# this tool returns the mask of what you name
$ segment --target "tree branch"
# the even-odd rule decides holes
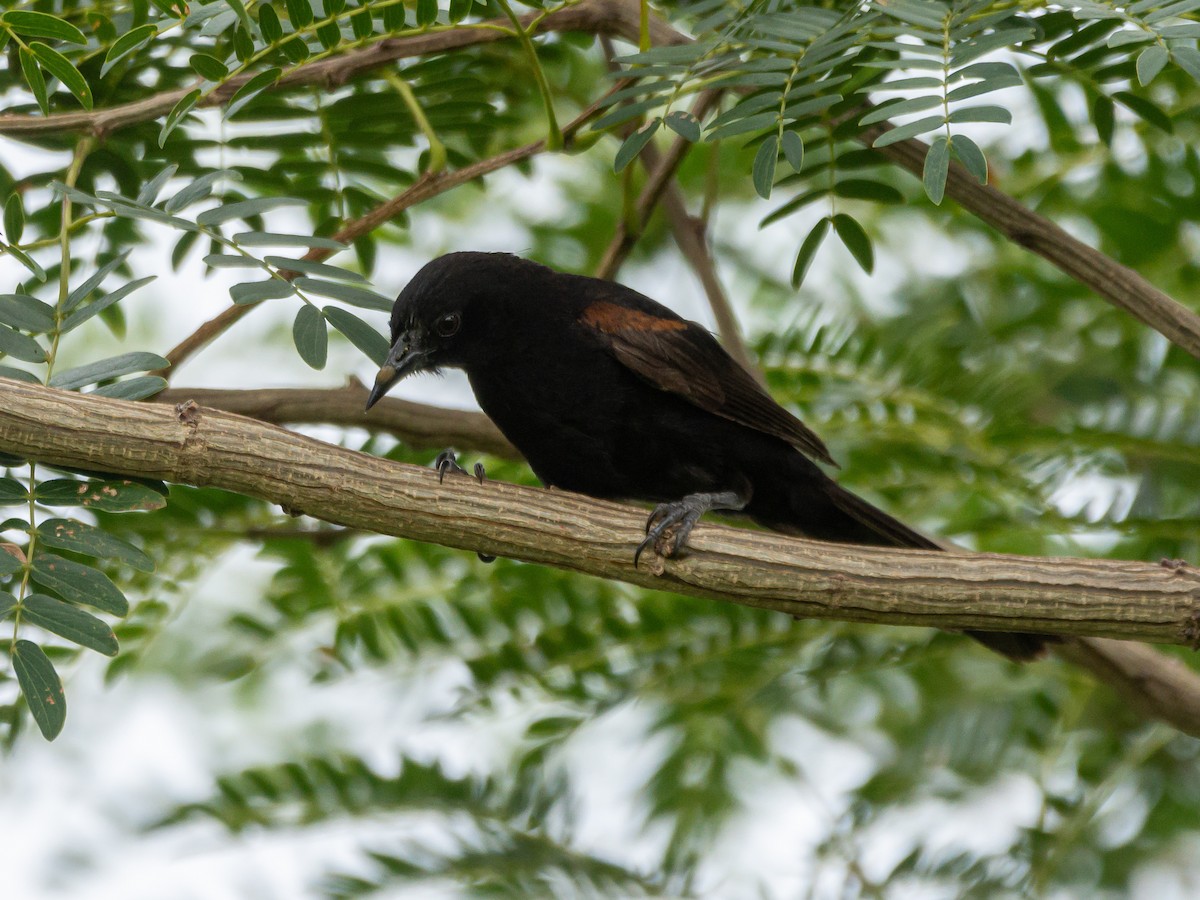
[[[546,141],[542,139],[451,171],[426,172],[406,190],[360,217],[349,222],[333,235],[332,239],[348,244],[416,205],[461,185],[537,154],[546,149]],[[233,305],[199,326],[196,330],[164,355],[171,366],[151,373],[169,379],[185,361],[229,328],[262,302]],[[582,112],[561,131],[568,143],[578,130],[601,111],[608,95],[622,87],[625,82],[618,82],[610,91]],[[324,248],[311,248],[301,259],[319,262],[331,257],[335,251]],[[289,280],[300,273],[282,273]]]
[[[623,264],[634,246],[643,233],[654,210],[673,180],[675,173],[692,146],[691,142],[677,136],[666,153],[661,155],[651,142],[639,154],[647,171],[648,177],[634,209],[632,219],[622,218],[594,275],[599,278],[612,279]],[[700,122],[719,99],[720,91],[706,91],[701,94],[690,111]]]
[[[990,184],[982,186],[958,161],[951,161],[945,194],[1017,244],[1046,259],[1070,277],[1094,291],[1100,296],[1162,334],[1170,341],[1194,357],[1200,359],[1200,316],[1157,288],[1138,273],[1073,237],[1060,227]],[[921,179],[928,145],[916,138],[897,142],[875,150]],[[868,147],[893,126],[883,123],[866,128],[855,137]]]
[[[364,414],[368,390],[355,378],[343,387],[327,389],[219,389],[175,388],[166,390],[152,398],[157,403],[174,404],[190,401],[274,424],[317,424],[366,428],[391,434],[410,447],[441,450],[450,447],[481,452],[508,459],[523,459],[485,414],[463,410],[452,410],[386,397]]]
[[[0,379],[6,402],[0,410],[0,451],[48,463],[228,489],[341,525],[539,563],[601,577],[807,617],[951,629],[1012,630],[1195,644],[1200,637],[1200,573],[1191,568],[1118,561],[941,553],[819,543],[768,533],[703,524],[693,533],[685,559],[652,561],[645,569],[633,568],[632,551],[642,536],[644,513],[633,507],[598,501],[565,492],[457,478],[441,486],[435,472],[366,455],[232,414],[184,403],[176,407],[112,400]]]
[[[399,60],[515,38],[508,18],[473,24],[456,25],[408,36],[381,40],[376,44],[338,56],[298,66],[283,75],[270,90],[309,85],[338,86],[355,77]],[[102,137],[117,130],[157,118],[168,113],[194,86],[187,86],[118,106],[89,111],[38,116],[19,114],[0,115],[0,134],[20,139],[83,131]],[[586,0],[545,14],[537,11],[519,18],[523,27],[534,33],[577,31],[618,36],[637,44],[639,33],[638,17],[622,0]],[[247,73],[227,80],[198,102],[203,107],[222,106],[257,73]],[[660,18],[651,17],[651,41],[657,45],[683,42],[688,39]]]
[[[467,411],[446,410],[386,397],[365,416],[362,411],[366,389],[353,379],[344,389],[208,390],[183,388],[166,391],[154,399],[167,403],[181,403],[190,400],[279,424],[327,424],[374,427],[386,430],[412,446],[440,449],[449,446],[520,458],[485,416]],[[1054,645],[1053,651],[1062,658],[1091,672],[1096,679],[1111,686],[1141,714],[1167,722],[1182,731],[1200,737],[1200,675],[1179,661],[1151,648],[1127,642],[1097,638],[1074,638]]]

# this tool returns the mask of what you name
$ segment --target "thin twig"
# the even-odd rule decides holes
[[[981,185],[958,161],[951,161],[945,194],[1017,244],[1046,259],[1076,281],[1090,288],[1103,298],[1165,336],[1168,340],[1200,360],[1200,316],[1156,287],[1135,271],[1073,237],[1058,225],[1028,208],[991,184]],[[899,141],[876,150],[883,156],[921,178],[929,146],[916,138]],[[868,146],[893,127],[887,122],[865,128],[855,138]]]
[[[651,216],[683,160],[693,144],[682,137],[676,137],[666,154],[660,154],[652,144],[647,144],[640,154],[648,173],[648,178],[638,199],[632,217],[621,219],[596,271],[596,277],[609,279],[615,275],[644,231]],[[700,121],[718,100],[720,92],[707,90],[699,96],[692,109],[692,114]]]
[[[381,204],[361,217],[348,223],[331,237],[335,240],[349,244],[415,205],[475,179],[538,154],[546,148],[546,140],[539,140],[453,171],[427,172],[401,194]],[[164,355],[171,367],[153,373],[169,379],[185,361],[238,321],[259,303],[233,305],[201,325],[191,334]],[[563,129],[563,135],[569,141],[578,130],[601,111],[609,95],[622,87],[624,83],[618,82],[611,90],[585,110]],[[322,262],[336,251],[325,248],[312,248],[301,258],[312,261]],[[284,278],[293,278],[299,273],[281,273]]]
[[[450,51],[514,38],[507,18],[462,25],[409,36],[385,39],[365,48],[299,66],[285,73],[269,90],[311,85],[337,87],[356,77],[402,59]],[[189,85],[118,106],[73,113],[59,113],[46,116],[19,114],[0,115],[0,135],[26,139],[86,130],[101,138],[120,129],[153,120],[168,113],[195,85]],[[524,27],[534,33],[578,31],[596,34],[612,34],[637,43],[639,30],[637,10],[629,10],[623,0],[586,0],[548,13],[534,12],[519,18]],[[224,106],[255,73],[247,73],[224,82],[199,101],[198,106]],[[656,45],[686,42],[687,38],[658,17],[651,17],[651,38]]]

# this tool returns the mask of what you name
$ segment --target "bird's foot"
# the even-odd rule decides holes
[[[452,450],[445,450],[436,457],[433,466],[438,473],[439,483],[443,483],[447,472],[476,478],[480,484],[484,484],[486,479],[485,467],[479,461],[474,464],[472,472],[469,472],[458,463],[456,455]],[[477,552],[478,559],[485,563],[492,563],[497,558],[493,555]]]
[[[652,511],[646,522],[646,537],[638,546],[634,555],[634,564],[636,569],[641,554],[648,548],[652,547],[657,555],[664,557],[673,557],[679,554],[697,522],[709,506],[691,495],[678,501],[660,504]]]
[[[646,537],[638,546],[634,555],[635,569],[641,555],[647,548],[652,547],[658,556],[667,558],[680,555],[694,527],[704,513],[713,509],[736,511],[745,508],[749,498],[749,491],[727,491],[723,492],[689,494],[677,501],[659,504],[651,513],[646,522]]]
[[[451,450],[445,450],[436,457],[433,466],[439,475],[439,483],[443,483],[445,475],[448,471],[456,474],[469,476],[473,475],[482,485],[485,481],[486,472],[482,463],[476,462],[471,473],[458,464],[456,454]]]

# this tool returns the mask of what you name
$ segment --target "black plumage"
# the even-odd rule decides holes
[[[836,464],[819,437],[771,398],[701,325],[685,320],[652,299],[614,282],[563,273],[509,254],[464,252],[445,255],[427,264],[398,296],[391,318],[392,350],[376,381],[368,407],[405,375],[447,367],[464,369],[481,408],[522,453],[543,484],[602,498],[658,502],[637,555],[649,547],[668,556],[680,551],[695,521],[710,508],[743,514],[772,529],[827,541],[938,550],[940,545],[838,485],[816,463]],[[976,633],[971,636],[1014,659],[1038,655],[1047,639],[1036,635]]]

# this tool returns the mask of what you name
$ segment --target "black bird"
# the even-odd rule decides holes
[[[658,502],[647,523],[647,536],[634,557],[648,547],[667,557],[681,550],[695,522],[709,509],[740,513],[773,530],[836,542],[937,550],[940,546],[837,484],[816,463],[836,465],[820,437],[774,401],[705,329],[632,289],[609,281],[563,273],[506,253],[457,252],[430,261],[396,299],[391,318],[391,349],[369,396],[368,409],[404,376],[455,367],[465,371],[481,408],[521,452],[543,484],[600,498]],[[1021,634],[971,633],[978,641],[1014,659],[1029,659],[1041,653],[1046,637]]]

